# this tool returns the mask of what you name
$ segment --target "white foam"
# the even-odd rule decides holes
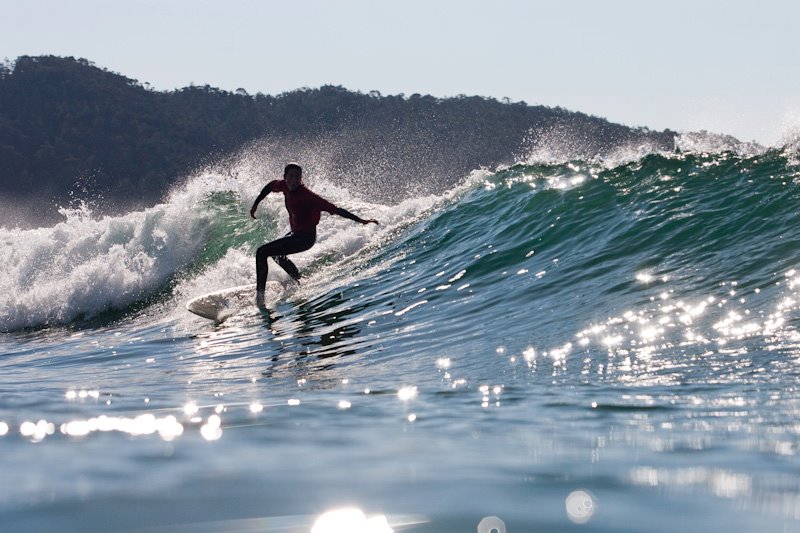
[[[206,238],[207,221],[203,215],[182,204],[164,204],[140,212],[94,220],[87,209],[63,210],[66,220],[52,227],[29,230],[0,229],[0,255],[3,259],[3,268],[0,274],[0,331],[45,325],[66,323],[81,315],[90,316],[111,308],[123,308],[157,290],[177,270],[187,265],[202,248]]]

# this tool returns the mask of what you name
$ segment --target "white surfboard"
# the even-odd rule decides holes
[[[220,322],[233,315],[251,306],[256,306],[256,284],[250,284],[217,291],[194,298],[186,303],[187,310],[201,317]],[[268,306],[278,300],[283,293],[283,286],[278,281],[268,281],[265,288],[264,306]]]

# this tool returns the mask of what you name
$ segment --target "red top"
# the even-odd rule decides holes
[[[292,233],[312,233],[316,231],[316,227],[320,220],[321,210],[333,214],[338,209],[335,205],[319,196],[301,184],[296,190],[290,191],[287,186],[285,180],[273,180],[270,184],[270,190],[274,192],[284,192],[285,205],[289,215],[290,226]]]

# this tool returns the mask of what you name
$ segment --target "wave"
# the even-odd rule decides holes
[[[166,201],[152,208],[115,217],[94,218],[91,210],[85,204],[77,209],[61,209],[65,220],[52,227],[29,230],[2,228],[0,232],[0,256],[5,257],[5,268],[0,276],[0,331],[68,324],[112,312],[111,316],[168,300],[176,306],[180,300],[222,288],[252,282],[254,278],[254,250],[262,244],[289,231],[282,196],[272,195],[260,204],[258,220],[249,219],[249,206],[265,182],[260,158],[243,157],[232,173],[229,167],[206,169],[171,192]],[[309,252],[299,255],[296,262],[302,268],[317,262],[339,261],[355,253],[370,242],[382,239],[457,191],[458,187],[444,195],[432,195],[406,200],[392,206],[369,202],[351,194],[347,189],[324,179],[311,177],[307,182],[312,189],[339,205],[355,212],[379,218],[383,225],[377,230],[360,226],[339,217],[327,217],[319,228],[317,245]],[[271,267],[270,278],[284,279],[284,272]]]
[[[43,325],[68,323],[82,316],[90,316],[115,308],[124,308],[158,291],[176,271],[190,264],[202,248],[208,235],[207,219],[185,207],[167,204],[119,217],[110,217],[94,220],[87,209],[64,212],[67,220],[52,227],[32,230],[16,230],[0,229],[0,254],[4,259],[4,268],[0,277],[0,329],[9,330]]]
[[[426,355],[458,352],[486,344],[478,339],[503,337],[508,346],[498,346],[498,352],[522,353],[532,346],[568,346],[588,324],[620,324],[626,331],[632,320],[620,317],[647,315],[709,298],[717,303],[694,327],[714,332],[717,324],[740,320],[756,331],[775,331],[764,325],[796,310],[796,269],[800,247],[800,234],[795,225],[799,170],[790,166],[781,151],[773,150],[749,159],[732,153],[651,155],[609,170],[597,162],[574,161],[563,164],[519,164],[486,176],[453,202],[435,210],[370,260],[375,270],[356,283],[342,278],[340,285],[367,307],[364,315],[381,324],[380,313],[390,309],[400,322],[386,322],[380,342],[419,344],[424,339]],[[670,335],[695,334],[682,328],[672,328]]]
[[[663,153],[642,146],[620,151],[617,158],[567,159],[570,151],[547,155],[544,146],[521,163],[492,172],[479,170],[445,193],[408,198],[393,205],[367,200],[368,191],[350,190],[323,173],[309,176],[308,186],[340,206],[382,220],[381,228],[361,227],[338,217],[326,217],[320,226],[317,246],[296,258],[299,266],[312,274],[304,291],[327,291],[346,283],[347,263],[393,264],[409,256],[421,274],[438,269],[448,257],[447,280],[463,270],[464,283],[485,287],[485,294],[512,300],[559,294],[568,299],[580,285],[604,298],[632,288],[638,272],[681,280],[680,290],[688,290],[724,279],[764,278],[768,272],[791,268],[800,244],[800,235],[794,228],[798,170],[785,150],[767,149],[725,143],[731,140],[694,134],[682,140],[683,152]],[[264,182],[264,159],[243,155],[237,164],[204,170],[173,191],[162,205],[122,216],[93,219],[90,209],[64,210],[65,222],[36,230],[0,229],[0,253],[6,260],[0,279],[0,331],[68,324],[111,311],[122,312],[169,300],[175,308],[184,299],[220,288],[252,282],[254,249],[289,230],[281,197],[273,195],[262,202],[256,222],[247,217],[250,204]],[[283,280],[284,272],[271,267],[270,277]]]

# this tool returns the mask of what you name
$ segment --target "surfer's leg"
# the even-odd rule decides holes
[[[257,250],[256,257],[256,287],[257,293],[263,293],[265,289],[268,272],[268,265],[267,260],[269,256],[269,247],[271,243],[269,243],[262,246]]]
[[[268,273],[268,266],[267,259],[272,256],[280,254],[285,247],[285,241],[290,237],[284,237],[263,245],[257,249],[256,256],[256,288],[257,292],[264,292]]]
[[[281,238],[266,244],[258,248],[256,255],[257,291],[264,292],[268,272],[267,257],[274,257],[285,270],[291,275],[293,274],[276,258],[293,253],[298,253],[307,250],[312,247],[315,241],[315,233],[308,234],[295,234]],[[292,262],[287,259],[285,260],[293,267],[299,279],[299,272]]]
[[[285,272],[296,281],[299,282],[301,277],[301,275],[298,269],[295,264],[284,255],[272,257]]]
[[[287,254],[298,253],[307,250],[312,247],[315,242],[316,235],[313,232],[308,234],[289,234],[281,240],[281,247],[284,252],[278,255],[273,255],[273,259],[277,262],[279,266],[286,271],[289,276],[299,283],[301,276],[299,270],[293,262],[286,257]]]

